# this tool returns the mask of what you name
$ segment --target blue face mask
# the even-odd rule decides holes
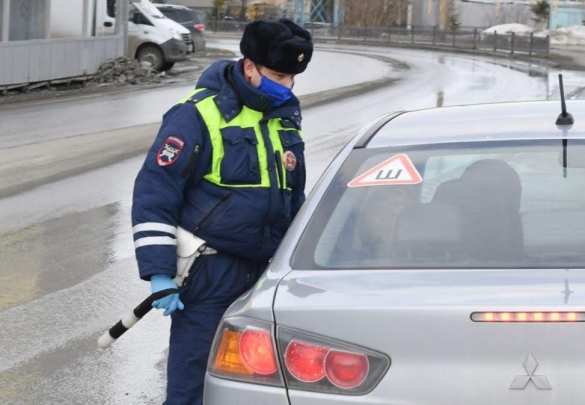
[[[294,97],[291,89],[276,82],[261,74],[261,81],[260,85],[258,89],[263,93],[269,98],[271,102],[273,107],[278,107],[284,104]]]

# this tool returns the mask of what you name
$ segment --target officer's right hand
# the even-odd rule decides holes
[[[167,316],[178,310],[184,310],[184,305],[181,301],[178,293],[174,293],[153,302],[152,306],[157,309],[164,310],[164,315]],[[150,280],[151,284],[151,292],[154,293],[167,289],[176,289],[177,286],[173,280],[167,275],[153,275]]]

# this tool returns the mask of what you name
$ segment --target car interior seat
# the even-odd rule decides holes
[[[431,202],[449,204],[457,209],[460,216],[462,228],[462,245],[470,260],[489,260],[504,261],[518,258],[523,255],[523,234],[520,210],[522,187],[519,175],[509,164],[501,160],[493,159],[484,159],[473,163],[467,168],[459,179],[451,180],[439,185]]]
[[[456,209],[450,205],[439,203],[429,203],[412,205],[404,208],[397,219],[393,234],[393,255],[398,261],[405,260],[409,265],[418,264],[425,266],[441,266],[444,261],[449,263],[461,257],[461,244],[462,240],[460,219]]]

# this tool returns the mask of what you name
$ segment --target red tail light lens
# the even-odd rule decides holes
[[[368,375],[369,369],[369,361],[366,355],[359,353],[351,353],[331,350],[328,354],[325,361],[325,368],[327,377],[331,383],[340,388],[345,389],[353,389],[359,387],[365,380]]]
[[[328,348],[296,340],[292,340],[287,347],[285,355],[285,364],[289,372],[298,380],[307,383],[311,383],[319,381],[325,376],[325,358],[328,352]]]
[[[210,376],[248,383],[281,387],[285,388],[284,377],[288,389],[340,395],[364,395],[375,389],[390,367],[390,358],[381,353],[353,344],[291,328],[278,327],[276,339],[273,334],[274,326],[271,322],[245,317],[229,317],[223,319],[217,330],[210,353],[207,371]],[[275,341],[280,349],[276,351]]]
[[[241,335],[239,348],[241,357],[243,362],[246,367],[255,373],[262,376],[268,376],[274,374],[278,371],[275,353],[274,352],[270,332],[263,330],[246,329]]]
[[[301,330],[284,327],[277,327],[277,340],[284,370],[283,374],[289,389],[344,395],[363,395],[373,390],[386,373],[390,365],[390,359],[383,354],[366,348],[327,337],[313,334]]]

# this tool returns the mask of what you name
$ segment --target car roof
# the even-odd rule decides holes
[[[559,138],[565,134],[567,138],[585,139],[585,100],[571,101],[567,102],[567,110],[575,119],[574,125],[569,128],[556,127],[556,120],[561,112],[561,101],[545,101],[487,104],[438,108],[396,113],[384,117],[365,134],[356,144],[357,148],[372,148],[407,145],[419,145],[443,143],[518,140],[551,139]]]

